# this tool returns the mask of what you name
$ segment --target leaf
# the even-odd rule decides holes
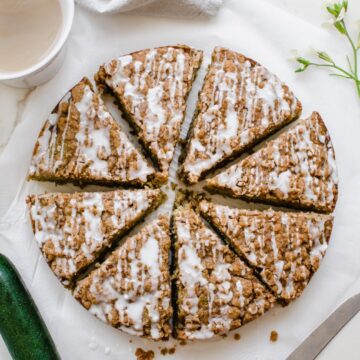
[[[301,64],[306,66],[310,65],[310,61],[302,57],[297,57],[296,60],[297,61]]]
[[[348,55],[346,55],[346,57],[349,69],[352,74],[353,74],[353,70],[351,62]]]
[[[341,22],[335,22],[334,25],[339,32],[343,34],[347,33],[346,32],[346,30],[343,24],[343,21],[339,21]]]
[[[332,73],[328,75],[331,76],[339,77],[347,79],[351,79],[351,77],[344,75],[335,73]]]
[[[338,12],[330,6],[327,6],[326,8],[329,13],[335,17],[339,16],[338,15]]]
[[[300,66],[299,68],[294,71],[298,73],[300,72],[304,72],[312,63],[309,61],[301,57],[297,57],[299,58],[295,59],[299,62]]]
[[[334,62],[330,56],[324,51],[318,51],[317,54],[319,58],[329,63],[332,63],[333,65]]]

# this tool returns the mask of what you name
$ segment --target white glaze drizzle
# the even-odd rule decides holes
[[[194,132],[183,167],[184,171],[196,180],[203,172],[209,170],[219,162],[229,157],[235,152],[239,151],[254,141],[255,131],[259,132],[260,138],[270,126],[276,126],[288,118],[293,116],[296,108],[296,100],[290,91],[286,96],[293,101],[290,106],[285,96],[285,89],[279,79],[259,64],[252,65],[248,59],[241,63],[235,56],[230,59],[231,52],[227,53],[221,48],[215,48],[214,53],[215,58],[211,65],[208,76],[211,83],[211,94],[201,93],[199,101],[208,106],[202,105],[202,109],[195,122]],[[262,113],[256,121],[254,107],[261,106]],[[209,84],[203,88],[208,91]],[[223,53],[224,58],[220,59]]]
[[[208,290],[209,314],[209,324],[201,324],[201,328],[195,331],[185,330],[186,336],[190,339],[206,339],[214,336],[214,329],[219,326],[225,329],[225,332],[230,329],[231,319],[228,317],[229,303],[234,295],[229,290],[230,286],[229,279],[231,277],[228,271],[230,265],[222,262],[221,256],[221,252],[217,253],[217,248],[213,244],[213,253],[216,267],[212,273],[215,276],[216,282],[223,282],[223,286],[216,289],[213,283],[210,283],[202,273],[204,269],[200,258],[198,252],[202,246],[201,242],[205,241],[216,242],[218,241],[217,237],[209,230],[204,227],[201,232],[195,234],[190,232],[189,214],[185,211],[182,215],[180,221],[175,221],[176,237],[181,243],[178,253],[180,280],[184,287],[186,292],[186,296],[182,305],[190,314],[195,315],[198,311],[198,298],[195,291],[196,286],[204,287]],[[219,300],[223,300],[223,305],[221,308],[221,317],[214,316],[211,310],[215,299]]]
[[[34,198],[34,202],[30,207],[30,214],[35,226],[35,238],[41,249],[47,241],[52,243],[55,254],[51,254],[53,271],[60,277],[71,278],[80,268],[80,262],[85,260],[88,264],[93,260],[95,255],[103,248],[109,244],[115,234],[138,219],[151,205],[148,197],[154,195],[156,191],[150,190],[128,190],[113,192],[113,215],[111,216],[112,224],[107,233],[103,232],[102,215],[103,211],[112,209],[105,209],[103,194],[108,193],[82,193],[80,198],[78,193],[72,197],[66,206],[61,194],[45,194]],[[42,205],[41,199],[57,199],[56,203],[52,200],[50,205]]]
[[[251,264],[259,269],[264,281],[268,283],[278,295],[287,299],[293,299],[298,286],[305,287],[312,273],[317,270],[318,263],[322,260],[327,248],[327,240],[325,236],[325,222],[332,220],[331,216],[308,213],[284,213],[271,210],[263,211],[254,211],[232,208],[203,201],[200,205],[201,211],[208,216],[217,228],[226,236],[237,251],[247,258]],[[303,265],[305,261],[301,249],[308,249],[311,262],[308,269]],[[294,275],[296,271],[305,275],[301,285],[294,283]],[[284,266],[289,262],[285,257],[285,253],[294,257],[290,264],[290,269],[285,270]],[[275,232],[275,227],[281,224],[280,232]],[[303,238],[307,239],[305,246],[300,242]],[[270,248],[265,246],[266,240],[270,243]],[[302,260],[297,266],[297,259]],[[286,241],[281,248],[282,241]],[[274,284],[270,285],[272,280]]]
[[[59,119],[59,114],[50,114],[43,133],[38,139],[38,149],[33,157],[30,169],[30,175],[37,174],[41,176],[44,172],[56,176],[67,163],[64,157],[64,149],[68,141],[74,141],[67,139],[70,119],[73,113],[77,111],[79,118],[79,127],[74,139],[77,143],[75,157],[75,168],[72,176],[81,179],[84,172],[94,180],[130,181],[135,180],[146,181],[147,177],[154,172],[140,153],[136,149],[116,123],[106,108],[104,103],[100,96],[92,91],[89,85],[84,85],[82,98],[77,102],[72,101],[70,93],[61,101],[70,103],[65,125],[59,143],[56,123]],[[116,149],[111,145],[110,136],[110,129],[115,126],[119,145]],[[117,163],[111,173],[109,167],[109,159],[114,151],[117,156]],[[55,146],[58,141],[58,152],[55,159]]]
[[[335,162],[334,150],[330,141],[325,144],[325,136],[320,134],[320,121],[318,115],[314,113],[310,118],[300,121],[296,126],[269,143],[253,154],[224,171],[209,181],[212,186],[229,189],[235,196],[266,197],[270,199],[291,200],[290,195],[295,191],[297,200],[301,205],[327,208],[334,205],[334,196],[338,182],[337,170]],[[264,164],[271,162],[272,167],[269,172],[269,165]],[[286,149],[286,156],[282,153],[284,149]],[[321,160],[321,165],[316,164]],[[277,193],[272,190],[279,190]]]
[[[173,157],[176,143],[178,139],[185,108],[185,96],[189,89],[184,86],[184,82],[188,82],[192,79],[193,69],[187,72],[188,78],[185,78],[185,68],[188,61],[184,54],[184,50],[170,47],[162,54],[159,49],[151,49],[146,53],[144,62],[137,61],[129,54],[104,65],[105,70],[110,76],[106,81],[107,85],[116,91],[117,88],[124,87],[124,97],[130,104],[130,111],[136,123],[142,130],[140,135],[158,160],[162,170],[167,170]],[[167,136],[167,141],[160,141],[161,136]],[[168,135],[164,133],[165,126]],[[128,71],[133,67],[133,72]],[[145,108],[147,113],[142,113]]]
[[[159,242],[167,239],[170,244],[169,234],[156,219],[135,236],[127,239],[125,243],[112,254],[110,258],[103,263],[100,268],[94,271],[89,277],[91,284],[88,290],[95,301],[88,310],[103,321],[111,321],[115,310],[118,317],[119,328],[127,333],[140,336],[144,335],[143,325],[143,317],[145,310],[151,319],[151,337],[156,340],[160,338],[159,319],[160,321],[159,307],[161,303],[164,311],[170,306],[170,300],[163,302],[164,292],[170,293],[169,275],[166,282],[160,269],[163,265],[168,266],[159,248]],[[116,273],[112,275],[107,274],[107,266],[116,264]],[[76,294],[81,288],[83,283],[89,281],[85,279],[75,290]],[[124,275],[124,270],[130,266],[130,271],[129,275]],[[149,280],[152,287],[145,287]]]
[[[202,222],[199,218],[195,220],[190,219],[197,215],[191,210],[185,208],[181,210],[177,210],[174,220],[174,225],[177,241],[179,245],[177,256],[179,276],[178,280],[183,288],[182,293],[182,302],[180,306],[188,313],[189,320],[197,316],[199,310],[198,297],[196,289],[206,289],[208,305],[209,316],[207,324],[201,323],[200,329],[194,330],[187,329],[185,319],[185,333],[187,338],[192,339],[207,339],[212,337],[220,331],[225,334],[231,328],[232,320],[229,314],[231,303],[234,297],[238,298],[245,311],[245,297],[241,280],[233,278],[229,271],[231,264],[225,260],[224,250],[224,246],[218,236],[209,229],[203,224],[195,230],[191,231],[191,221]],[[211,281],[205,276],[203,272],[205,268],[200,255],[205,249],[212,248],[212,259],[214,266],[211,272]],[[220,314],[212,312],[215,303],[220,304]],[[233,293],[232,288],[236,288],[236,294]]]

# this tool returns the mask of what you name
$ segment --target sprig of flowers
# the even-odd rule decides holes
[[[353,53],[352,55],[353,59],[351,63],[349,56],[346,56],[348,66],[348,70],[342,67],[337,65],[330,55],[324,51],[317,51],[316,54],[319,59],[323,61],[319,62],[314,62],[303,57],[297,57],[296,60],[300,66],[295,71],[299,73],[304,71],[311,66],[330,68],[334,70],[330,75],[352,80],[356,87],[359,98],[360,96],[360,81],[358,75],[358,52],[360,48],[360,33],[358,36],[357,42],[354,41],[349,33],[345,22],[345,18],[348,10],[348,0],[343,0],[327,5],[326,9],[332,17],[330,21],[332,25],[336,28],[339,33],[346,37],[351,47]]]

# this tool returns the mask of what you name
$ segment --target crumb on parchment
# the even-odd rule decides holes
[[[165,356],[168,355],[172,355],[174,354],[176,350],[176,346],[174,346],[170,348],[164,347],[165,348],[160,348],[160,351],[161,355]]]
[[[272,342],[276,342],[278,339],[278,333],[274,330],[272,330],[270,334],[270,341]]]
[[[144,350],[141,348],[137,348],[135,354],[137,360],[153,360],[155,357],[154,351],[150,350],[148,351]]]

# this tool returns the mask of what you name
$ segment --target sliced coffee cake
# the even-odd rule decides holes
[[[246,259],[249,264],[257,271],[261,278],[273,291],[281,302],[287,303],[300,296],[312,276],[317,270],[326,251],[332,230],[333,219],[331,215],[297,212],[281,212],[270,210],[262,211],[231,208],[203,201],[199,205],[202,214],[241,257]]]
[[[43,254],[56,276],[62,281],[65,286],[70,286],[75,276],[91,263],[95,261],[98,255],[157,206],[161,203],[165,196],[160,190],[118,190],[109,192],[79,193],[58,193],[38,195],[30,195],[27,199],[33,231],[37,242]]]
[[[182,167],[178,170],[180,175],[186,183],[193,184],[199,181],[210,171],[230,160],[267,136],[299,116],[302,108],[300,103],[286,85],[264,67],[252,60],[238,53],[217,46],[212,53],[212,62],[208,70],[198,101],[196,113],[188,135],[187,144],[184,150]]]
[[[253,273],[221,240],[214,232],[207,228],[198,215],[190,207],[186,206],[175,209],[173,221],[173,232],[175,239],[175,284],[177,296],[174,325],[175,336],[180,339],[205,339],[218,335],[225,334],[231,330],[239,327],[265,313],[274,304],[274,297],[256,278]]]
[[[329,213],[333,211],[336,205],[338,189],[338,181],[334,150],[327,130],[323,121],[318,113],[314,112],[308,119],[302,120],[293,128],[282,134],[259,150],[213,178],[207,181],[207,188],[214,191],[218,191],[234,197],[257,201],[267,202],[291,207],[295,207]]]
[[[144,185],[154,172],[153,168],[148,164],[142,155],[129,140],[107,109],[99,94],[94,91],[88,79],[84,78],[66,94],[53,111],[44,125],[40,133],[34,149],[29,174],[30,179],[61,182],[72,182],[84,184],[89,183],[132,185]]]
[[[134,236],[126,239],[124,243],[113,252],[100,267],[92,272],[84,279],[79,282],[74,291],[75,298],[91,313],[105,322],[130,334],[146,337],[155,340],[167,340],[171,332],[170,319],[172,315],[169,264],[170,237],[169,226],[169,219],[166,215],[161,217],[150,223]]]
[[[192,84],[202,60],[202,52],[185,46],[166,46],[157,48],[139,51],[113,60],[101,66],[95,78],[99,86],[109,90],[116,98],[124,116],[134,128],[145,148],[161,172],[158,179],[167,180],[168,170],[174,154],[175,147],[179,139],[181,125],[185,116],[186,100],[190,91]]]

